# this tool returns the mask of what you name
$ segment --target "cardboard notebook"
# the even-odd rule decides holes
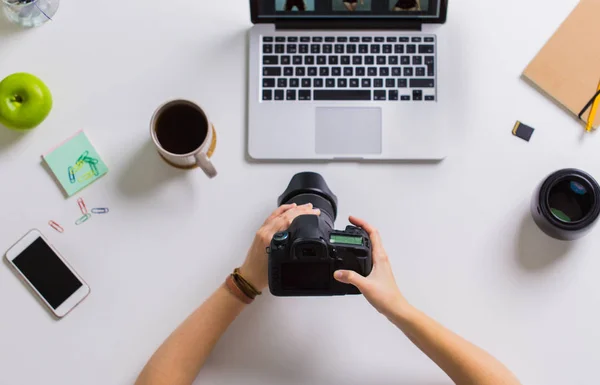
[[[561,26],[524,71],[523,75],[536,86],[566,108],[581,120],[587,122],[591,111],[593,102],[597,99],[600,80],[600,0],[582,0],[576,8]],[[600,114],[596,115],[593,126],[597,128],[600,126]]]

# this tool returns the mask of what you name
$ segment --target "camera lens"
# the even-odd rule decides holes
[[[595,225],[600,215],[600,186],[592,176],[580,170],[574,169],[564,169],[553,173],[540,183],[534,194],[531,205],[531,212],[535,222],[547,235],[560,240],[575,240],[587,234]]]
[[[313,207],[321,210],[321,216],[332,228],[335,220],[333,207],[328,200],[318,195],[314,194],[301,194],[293,197],[285,203],[289,204],[295,202],[298,206],[310,203],[314,206]]]
[[[316,173],[308,172],[304,172],[295,175],[291,180],[286,190],[278,199],[278,205],[294,203],[301,205],[311,203],[313,207],[321,210],[321,218],[332,228],[337,215],[337,198],[329,188],[322,176]]]
[[[569,178],[558,182],[550,188],[548,199],[548,206],[553,216],[559,220],[568,223],[573,223],[583,220],[591,211],[591,209],[595,203],[595,198],[592,193],[592,187],[585,180],[576,180]]]

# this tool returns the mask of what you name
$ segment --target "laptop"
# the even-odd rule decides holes
[[[444,87],[444,72],[440,73],[438,48],[442,47],[448,0],[250,0],[253,26],[249,34],[249,112],[248,155],[257,160],[441,160],[447,155],[447,116],[451,111],[451,97],[440,96],[440,87]]]

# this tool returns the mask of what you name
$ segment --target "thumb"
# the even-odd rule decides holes
[[[344,283],[353,285],[362,291],[366,284],[367,279],[361,275],[353,271],[343,270],[339,270],[334,273],[334,278],[338,281]]]

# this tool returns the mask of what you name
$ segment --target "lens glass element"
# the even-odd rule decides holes
[[[570,223],[577,222],[585,218],[590,212],[594,203],[594,198],[591,187],[587,186],[582,181],[578,181],[571,179],[566,179],[559,182],[550,189],[548,200],[550,210],[554,217],[563,222]]]

